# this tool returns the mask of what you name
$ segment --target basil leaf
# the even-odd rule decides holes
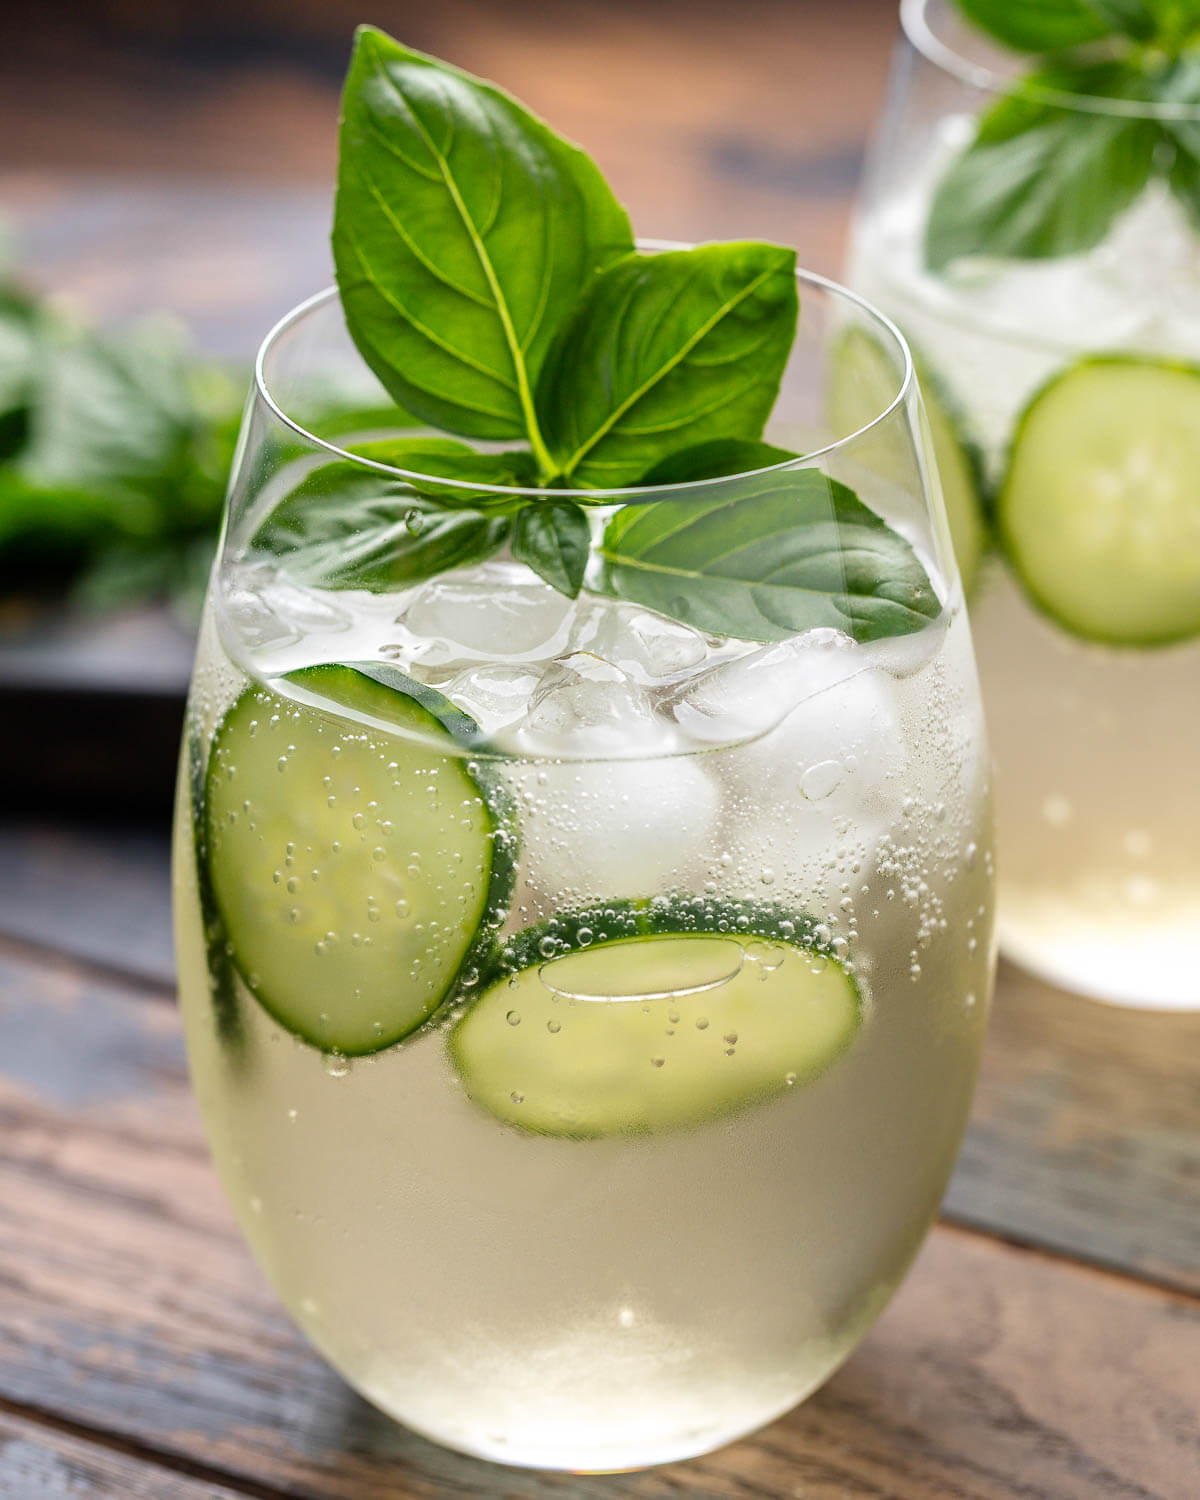
[[[845,486],[814,468],[748,477],[743,485],[693,504],[677,499],[626,506],[609,521],[599,552],[604,561],[603,587],[616,597],[637,602],[706,632],[762,642],[778,641],[814,627],[834,627],[861,641],[914,632],[940,613],[941,606],[912,547]]]
[[[320,406],[310,399],[306,408],[295,403],[289,406],[289,414],[307,433],[346,448],[356,434],[373,430],[392,431],[398,429],[423,428],[426,424],[393,404],[384,404],[382,399],[376,404],[339,405],[331,395]]]
[[[33,324],[34,340],[18,449],[0,472],[0,540],[49,559],[57,546],[65,549],[58,571],[70,571],[86,556],[128,540],[144,546],[214,526],[228,471],[217,475],[208,464],[221,450],[216,401],[207,373],[194,364],[176,327],[149,319],[122,333],[102,336],[70,328],[44,316]]]
[[[1164,117],[1160,122],[1164,141],[1172,153],[1166,176],[1171,189],[1187,213],[1194,227],[1200,229],[1200,59],[1190,57],[1181,59],[1174,65],[1160,87],[1159,96],[1165,104],[1183,106],[1194,112],[1190,115],[1178,118]]]
[[[508,516],[487,514],[476,508],[449,508],[410,482],[392,478],[348,461],[337,461],[314,470],[276,508],[254,536],[252,547],[273,554],[289,577],[334,588],[356,588],[385,593],[454,567],[483,560],[504,545],[511,524]],[[500,454],[496,468],[501,471],[511,456]],[[447,442],[445,446],[471,453],[464,446]]]
[[[739,242],[623,259],[596,277],[564,331],[539,387],[539,407],[551,452],[564,476],[580,487],[619,487],[633,483],[667,453],[703,438],[754,437],[760,432],[773,405],[793,340],[797,316],[794,251],[767,244]]]
[[[382,501],[338,508],[341,530],[330,524],[325,529],[325,540],[308,543],[288,558],[283,568],[292,578],[324,587],[386,592],[410,585],[450,569],[482,561],[497,551],[506,539],[509,522],[503,518],[491,518],[474,511],[448,511],[416,499],[401,512]]]
[[[593,163],[505,94],[444,63],[405,48],[374,27],[360,27],[344,93],[333,245],[337,278],[348,327],[365,361],[399,405],[443,429],[481,438],[528,437],[539,462],[546,467],[532,393],[557,329],[593,273],[632,249],[630,223]]]
[[[102,549],[84,569],[70,591],[72,602],[86,609],[101,611],[143,604],[163,594],[170,585],[175,561],[172,550],[158,545],[145,546],[124,541]]]
[[[964,255],[1034,258],[1059,256],[1090,248],[1104,238],[1115,217],[1139,195],[1152,173],[1161,132],[1155,121],[1065,107],[1018,92],[1004,97],[981,118],[974,142],[955,160],[939,182],[926,226],[925,249],[927,263],[935,272]],[[1048,69],[1031,76],[1024,86],[1106,97],[1138,97],[1145,80],[1120,64],[1100,64],[1077,69]]]
[[[1168,171],[1168,181],[1172,191],[1187,213],[1193,228],[1200,232],[1200,152],[1193,142],[1175,138],[1176,151]]]
[[[1143,40],[1153,36],[1157,29],[1152,3],[1145,3],[1141,0],[1088,0],[1089,6],[1108,30]]]
[[[1168,42],[1195,40],[1195,34],[1200,27],[1200,0],[1146,0],[1147,7],[1155,17],[1158,36]]]
[[[153,498],[168,473],[183,465],[191,432],[192,409],[182,340],[148,323],[121,336],[100,336],[55,330],[42,339],[37,350],[28,440],[17,461],[22,478],[42,488],[97,490],[125,501],[127,529],[134,532],[154,529],[156,518]]]
[[[1173,48],[1184,42],[1200,20],[1200,4],[1195,0],[1087,0],[1098,14],[1111,28],[1141,42],[1153,42]]]
[[[577,596],[582,585],[589,556],[590,530],[587,516],[581,507],[571,502],[531,502],[516,516],[512,537],[512,552],[515,559],[525,564],[559,592],[572,598]]]
[[[799,458],[798,454],[755,439],[728,438],[714,440],[674,452],[658,463],[638,481],[641,486],[676,484],[745,474]]]
[[[405,483],[423,497],[440,501],[445,507],[468,506],[493,510],[517,511],[524,502],[520,496],[497,495],[492,487],[531,488],[537,485],[537,465],[528,450],[481,452],[453,439],[422,437],[402,439],[387,439],[355,444],[348,452],[413,473],[415,477]],[[379,474],[376,480],[388,484],[388,476]],[[459,482],[450,484],[437,484],[438,478]],[[465,487],[474,484],[490,487],[480,490]]]
[[[176,591],[198,550],[209,555],[230,467],[245,387],[218,364],[196,360],[180,328],[170,320],[149,318],[118,332],[94,333],[70,323],[0,279],[0,561],[5,581],[25,590],[32,580],[74,584],[75,596],[89,603],[114,603]]]
[[[27,439],[33,380],[36,366],[37,328],[33,306],[16,293],[0,294],[0,461],[11,458]]]
[[[121,506],[115,506],[110,498],[83,491],[37,486],[24,481],[11,464],[0,466],[0,592],[25,592],[46,582],[66,580],[112,539],[129,537]]]
[[[1091,0],[956,0],[958,7],[968,20],[1014,50],[1036,53],[1051,52],[1092,41],[1110,33],[1115,28],[1100,6]]]

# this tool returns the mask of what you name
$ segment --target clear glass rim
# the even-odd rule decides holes
[[[1005,73],[965,55],[940,36],[928,13],[936,0],[900,0],[900,22],[904,35],[915,50],[938,69],[974,89],[998,96],[1014,92],[1015,85],[1023,98],[1086,114],[1127,117],[1135,119],[1200,121],[1200,105],[1177,102],[1156,102],[1088,95],[1023,83],[1020,73]],[[1014,61],[1037,62],[1038,55],[1013,52]],[[1096,52],[1096,61],[1104,60],[1105,53]]]
[[[904,407],[916,382],[910,346],[894,322],[872,304],[842,284],[814,272],[797,269],[797,281],[850,304],[888,334],[902,355],[903,367],[896,392],[888,405],[860,428],[836,440],[781,463],[735,475],[672,484],[604,489],[537,488],[491,485],[471,480],[455,480],[396,467],[350,451],[314,434],[289,414],[272,393],[265,367],[278,341],[314,311],[339,296],[336,286],[328,287],[299,303],[277,321],[260,344],[254,363],[254,392],[277,420],[315,449],[324,450],[333,457],[403,482],[426,482],[475,494],[563,498],[590,505],[642,502],[663,497],[684,499],[753,477],[809,467],[855,445]],[[690,248],[677,242],[638,240],[638,249],[659,251]]]

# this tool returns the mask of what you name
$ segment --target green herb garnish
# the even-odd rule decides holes
[[[241,415],[242,385],[217,365],[197,358],[174,323],[151,317],[118,332],[96,332],[11,285],[0,285],[0,580],[21,586],[70,583],[86,603],[110,606],[166,594],[191,611],[202,594]]]
[[[339,460],[314,469],[274,510],[254,537],[254,545],[269,553],[286,553],[288,574],[301,582],[382,592],[406,586],[444,570],[484,560],[498,550],[509,536],[509,524],[502,511],[491,515],[482,508],[487,499],[474,491],[428,484],[421,488],[350,461]],[[362,444],[356,450],[365,458],[465,481],[477,478],[482,468],[489,483],[518,485],[533,482],[534,466],[530,454],[481,455],[459,441],[433,438]]]
[[[396,401],[434,426],[479,438],[526,438],[546,478],[553,468],[533,397],[556,332],[595,272],[633,250],[629,221],[594,164],[499,90],[401,45],[373,27],[360,27],[344,92],[333,244],[338,283],[348,325],[366,362]]]
[[[1011,48],[1054,55],[1021,79],[980,118],[973,141],[948,167],[935,192],[926,226],[925,259],[935,272],[967,254],[1031,259],[1062,256],[1085,250],[1103,241],[1117,216],[1131,205],[1153,178],[1165,179],[1195,224],[1200,224],[1200,0],[956,0],[969,20]]]
[[[764,244],[734,242],[650,255],[629,255],[596,277],[568,322],[542,382],[541,403],[558,473],[568,482],[585,487],[618,487],[635,484],[659,459],[702,440],[759,435],[771,411],[794,338],[797,315],[795,252]]]
[[[748,475],[706,502],[685,506],[670,500],[623,508],[607,525],[599,551],[605,566],[604,585],[613,595],[651,607],[702,630],[758,641],[778,641],[814,627],[835,627],[863,641],[917,631],[938,615],[940,604],[911,548],[848,488],[811,467],[778,474]]]
[[[940,607],[911,547],[849,491],[814,469],[788,468],[746,484],[736,499],[628,505],[606,519],[586,507],[607,501],[591,492],[721,477],[798,459],[761,441],[794,340],[798,311],[794,251],[749,241],[649,254],[636,252],[626,214],[591,161],[500,90],[366,27],[359,30],[344,93],[333,247],[346,326],[367,364],[402,408],[446,434],[524,446],[492,454],[447,439],[411,439],[360,451],[409,472],[404,480],[335,464],[316,470],[285,500],[256,542],[288,541],[288,571],[348,586],[387,590],[505,547],[555,588],[573,598],[585,583],[716,632],[767,641],[818,624],[833,624],[861,639],[915,630]],[[510,495],[489,486],[518,486],[547,494]]]

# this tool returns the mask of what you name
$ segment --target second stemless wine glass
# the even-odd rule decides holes
[[[968,593],[997,768],[1001,951],[1054,981],[1104,999],[1160,1007],[1200,1006],[1200,799],[1195,790],[1196,743],[1200,742],[1200,368],[1200,235],[1164,163],[1181,131],[1200,131],[1200,104],[1071,93],[1033,62],[986,41],[947,0],[904,0],[891,87],[858,209],[849,281],[896,319],[910,340],[927,397]],[[1016,177],[1051,136],[1060,154],[1086,142],[1095,175],[1068,182],[1074,196],[1051,227],[1054,158],[1022,188]],[[1080,222],[1113,192],[1126,194],[1109,226],[1089,248],[1062,248],[1090,233]],[[973,185],[961,171],[949,195],[946,175],[981,130],[991,149],[977,152]],[[990,529],[996,547],[980,564]]]
[[[968,628],[939,500],[919,442],[919,405],[904,345],[888,322],[832,283],[802,275],[800,329],[770,436],[809,455],[760,474],[588,496],[596,551],[578,599],[557,592],[504,550],[407,584],[351,586],[415,525],[486,526],[488,513],[452,506],[432,521],[415,477],[354,451],[380,435],[382,396],[349,340],[336,296],[322,295],[287,317],[262,346],[191,691],[176,837],[177,943],[191,1066],[217,1164],[248,1240],[293,1317],[347,1379],[387,1413],[446,1445],[506,1463],[592,1470],[634,1467],[704,1452],[774,1418],[821,1383],[865,1333],[904,1273],[937,1209],[967,1115],[991,988],[991,862],[987,756]],[[854,558],[832,502],[848,485],[907,540],[932,583],[919,629],[859,643],[832,625],[755,644],[691,626],[602,583],[614,516],[674,529],[772,492],[779,497],[769,556],[783,564],[800,523],[811,528],[813,588],[853,587]],[[835,351],[859,336],[883,342],[898,372],[863,429],[837,427],[828,383]],[[317,421],[314,384],[356,389],[367,418]],[[912,598],[898,573],[880,597]],[[790,519],[802,491],[817,510]]]

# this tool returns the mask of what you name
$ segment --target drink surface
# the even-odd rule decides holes
[[[1149,647],[1109,645],[1077,638],[1037,608],[1005,559],[988,559],[969,604],[997,771],[998,919],[1003,949],[1051,979],[1102,998],[1165,1007],[1199,1005],[1200,917],[1200,802],[1191,794],[1193,746],[1200,731],[1200,638]],[[962,411],[993,486],[1001,481],[1020,416],[1035,395],[1082,356],[1115,352],[1171,362],[1200,360],[1200,285],[1195,234],[1164,184],[1152,183],[1094,251],[1043,261],[964,260],[937,277],[922,265],[922,241],[931,193],[952,152],[970,138],[972,121],[965,116],[946,118],[923,160],[915,161],[868,206],[856,228],[850,283],[896,319],[926,367]],[[1148,509],[1156,503],[1153,438],[1147,433],[1146,457],[1121,476]],[[1176,537],[1181,558],[1194,543],[1191,534]],[[1063,451],[1080,436],[1064,433]]]
[[[511,1000],[466,970],[449,1002],[395,1045],[358,1057],[309,1045],[279,1022],[238,977],[232,1025],[206,954],[189,777],[181,778],[176,870],[181,989],[194,1077],[219,1168],[250,1243],[299,1324],[355,1385],[386,1411],[440,1442],[511,1463],[601,1469],[648,1464],[718,1445],[790,1408],[841,1362],[896,1286],[937,1208],[966,1116],[988,1007],[991,873],[985,758],[966,621],[960,606],[917,635],[862,645],[820,630],[768,648],[705,636],[642,608],[587,595],[570,602],[509,561],[491,561],[386,597],[302,590],[269,573],[229,574],[205,624],[188,719],[192,764],[233,767],[211,748],[247,688],[282,708],[255,725],[282,746],[228,808],[253,823],[295,770],[296,725],[319,714],[330,776],[363,748],[396,765],[412,745],[400,731],[299,692],[285,674],[333,662],[383,662],[442,695],[481,727],[482,746],[438,748],[478,782],[510,830],[511,888],[501,939],[587,909],[600,925],[639,901],[694,911],[703,940],[678,966],[671,936],[641,959],[572,978],[568,958],[523,969]],[[560,1129],[505,1071],[511,1055],[471,1028],[498,992],[505,1035],[582,1049],[563,1075],[567,1092],[591,1089],[609,1011],[636,1012],[639,1035],[619,1098]],[[815,975],[855,998],[853,1027],[806,1073],[779,1042],[778,1077],[739,1092],[717,1070],[774,1065],[776,1016],[820,1004]],[[437,863],[453,885],[452,849],[412,847],[411,827],[366,786],[338,787],[337,841],[362,846],[381,868]],[[278,878],[300,903],[333,869],[331,852],[313,846],[296,802],[296,835]],[[714,1027],[723,1033],[704,1066],[687,1061]],[[326,935],[352,944],[377,930]]]

